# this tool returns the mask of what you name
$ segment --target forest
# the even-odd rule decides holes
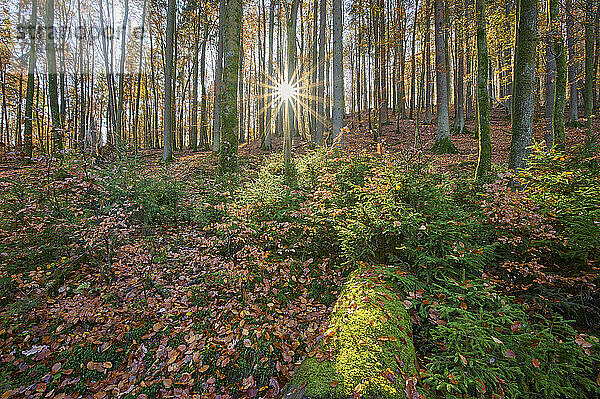
[[[0,14],[0,398],[147,398],[420,399],[578,399],[600,397],[600,1],[588,0],[4,0]]]

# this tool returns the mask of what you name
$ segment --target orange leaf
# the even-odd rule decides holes
[[[521,322],[519,321],[515,321],[511,326],[511,331],[516,332],[520,330],[522,326]]]
[[[207,371],[209,369],[209,365],[203,365],[198,371],[200,372],[198,373],[203,373]]]
[[[541,367],[540,366],[540,361],[538,359],[534,358],[533,357],[532,362],[533,366],[537,368]]]
[[[335,388],[336,387],[338,386],[338,381],[332,381],[330,384],[330,386]]]

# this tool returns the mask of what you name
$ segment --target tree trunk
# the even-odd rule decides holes
[[[228,0],[227,5],[223,10],[225,13],[223,21],[223,77],[221,95],[221,130],[220,134],[221,138],[219,154],[219,168],[221,173],[233,172],[237,172],[238,132],[239,117],[237,106],[238,77],[240,66],[240,54],[241,42],[240,42],[242,23],[242,0]]]
[[[532,137],[532,129],[535,101],[535,60],[537,40],[537,19],[538,15],[537,0],[519,0],[518,19],[517,24],[515,46],[515,56],[513,74],[514,80],[512,104],[512,133],[509,160],[509,168],[516,170],[526,168]]]
[[[296,75],[296,29],[297,15],[299,4],[299,0],[292,0],[287,18],[287,84],[294,88],[297,88],[298,78]],[[284,130],[283,150],[285,174],[287,181],[291,178],[293,171],[292,172],[291,154],[292,138],[295,134],[295,117],[294,106],[295,98],[288,98],[284,103],[286,115],[284,123],[288,123]]]
[[[196,15],[196,21],[193,50],[194,52],[192,64],[192,79],[191,118],[191,122],[189,140],[189,149],[194,152],[197,150],[198,134],[198,74],[199,64],[198,62],[199,56],[200,34],[201,20],[203,16],[198,6],[198,11]]]
[[[124,108],[124,72],[126,49],[126,36],[129,6],[129,0],[124,0],[124,14],[122,27],[121,46],[121,52],[119,70],[119,81],[118,104],[118,108],[116,118],[116,136],[119,141],[124,141],[123,122]]]
[[[30,26],[34,28],[30,30],[30,46],[28,70],[26,101],[25,109],[24,148],[25,156],[30,160],[32,156],[33,148],[32,131],[33,133],[33,105],[35,80],[36,58],[36,41],[37,37],[35,28],[37,23],[37,0],[32,0],[32,10]]]
[[[219,0],[219,11],[218,34],[217,54],[215,62],[214,93],[214,102],[213,133],[213,151],[218,152],[220,151],[221,136],[221,106],[222,102],[221,97],[223,74],[223,62],[224,54],[223,50],[224,42],[224,16],[226,11],[225,2],[227,0]]]
[[[339,149],[343,149],[343,134],[342,130],[344,122],[344,77],[343,54],[343,27],[342,4],[342,0],[333,0],[333,91],[333,130],[332,134],[334,146]]]
[[[272,147],[271,140],[272,142],[272,133],[274,126],[272,112],[273,102],[273,90],[271,87],[271,83],[270,81],[267,90],[267,106],[266,113],[267,111],[266,120],[267,119],[264,146],[263,150],[270,151]],[[275,4],[274,0],[270,0],[269,27],[269,40],[268,71],[269,79],[273,79],[274,67],[273,53],[274,41],[274,14]]]
[[[554,101],[555,93],[556,71],[556,61],[553,46],[553,39],[549,35],[546,39],[546,49],[545,53],[546,65],[545,88],[545,130],[544,134],[546,145],[548,149],[552,147],[554,134],[553,129],[553,123]]]
[[[147,0],[144,0],[142,16],[141,32],[140,43],[140,52],[138,64],[137,88],[136,92],[135,115],[133,127],[134,131],[134,150],[137,152],[139,137],[138,133],[139,127],[138,125],[139,119],[140,89],[141,89],[142,66],[143,62],[143,47],[145,30],[146,10],[147,4]]]
[[[455,45],[456,49],[456,54],[457,72],[455,80],[456,100],[455,106],[456,110],[456,119],[454,125],[455,132],[460,134],[464,132],[465,128],[464,99],[464,40],[465,35],[464,16],[464,2],[456,6],[459,7],[459,18],[457,22],[457,28],[455,32],[456,36],[456,41]],[[482,29],[485,36],[486,51],[486,62],[487,60],[487,40],[485,12],[485,7],[483,13]],[[460,26],[460,32],[458,29]]]
[[[410,102],[409,119],[413,119],[414,115],[413,115],[416,102],[415,103],[416,87],[416,74],[417,76],[416,67],[416,31],[417,25],[418,9],[419,1],[415,0],[413,24],[412,34],[411,69],[412,74],[411,78],[410,95]]]
[[[553,115],[553,128],[554,130],[553,143],[559,151],[565,151],[565,136],[564,113],[566,98],[567,67],[566,62],[566,54],[564,46],[564,41],[562,31],[562,26],[559,15],[559,0],[549,0],[549,12],[552,40],[553,53],[555,58],[556,75],[555,84],[555,91]]]
[[[425,57],[426,76],[425,99],[425,113],[424,124],[432,124],[432,107],[433,85],[431,74],[431,57],[430,53],[431,47],[431,31],[430,27],[431,17],[431,9],[430,0],[426,0],[425,36],[425,47],[424,51]]]
[[[441,154],[448,153],[455,153],[456,149],[451,141],[449,121],[448,88],[447,76],[446,47],[444,31],[444,4],[443,0],[435,0],[435,32],[436,62],[437,107],[437,131],[436,140],[433,151]]]
[[[165,81],[164,112],[163,149],[162,162],[170,162],[173,158],[173,108],[173,103],[172,99],[173,93],[173,71],[174,67],[173,52],[173,46],[175,25],[176,13],[176,0],[168,0],[167,19],[166,41],[165,60]]]
[[[46,37],[45,44],[47,63],[48,86],[50,109],[52,125],[52,152],[62,151],[63,149],[60,113],[58,97],[57,74],[56,54],[54,40],[54,0],[46,0],[45,22],[46,28]]]
[[[593,74],[594,54],[594,37],[593,14],[593,10],[594,0],[587,0],[586,5],[585,41],[585,76],[584,99],[584,115],[587,119],[586,124],[586,129],[591,129],[591,116],[593,112],[593,82],[594,78]]]
[[[486,30],[486,0],[476,0],[477,34],[477,58],[478,64],[477,73],[478,129],[478,134],[479,154],[476,172],[476,177],[479,179],[486,178],[491,168],[491,147],[489,95],[487,90],[488,58],[487,33]]]
[[[326,40],[325,36],[326,26],[326,0],[321,0],[320,7],[320,21],[319,44],[319,58],[318,77],[317,100],[318,105],[317,118],[317,126],[315,142],[320,146],[322,145],[324,129],[325,111],[324,105],[325,98],[324,94],[325,68],[325,44]]]
[[[387,123],[389,119],[388,114],[388,101],[387,78],[388,43],[386,36],[386,24],[385,19],[386,5],[385,0],[380,0],[379,7],[378,24],[379,22],[379,39],[378,44],[380,48],[379,54],[380,76],[380,94],[381,98],[380,111],[380,125]]]
[[[202,150],[208,150],[208,139],[207,128],[208,124],[207,109],[206,78],[206,49],[208,40],[209,26],[209,22],[203,19],[204,26],[204,30],[203,34],[200,67],[201,93],[200,128],[200,134],[199,136],[200,146]],[[203,18],[207,18],[207,14],[203,12]]]

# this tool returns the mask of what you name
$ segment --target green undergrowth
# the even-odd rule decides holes
[[[351,158],[321,150],[294,159],[294,178],[286,182],[281,155],[269,157],[250,181],[229,175],[215,180],[201,172],[181,178],[174,165],[150,171],[133,160],[90,171],[76,160],[54,165],[27,180],[3,184],[0,227],[4,235],[0,252],[0,299],[6,331],[34,331],[13,315],[37,308],[37,295],[54,286],[60,300],[99,297],[105,307],[121,311],[174,302],[183,308],[177,317],[136,322],[110,351],[72,345],[34,365],[21,352],[30,346],[22,344],[0,376],[0,383],[14,388],[31,382],[14,365],[25,360],[35,381],[59,361],[82,379],[68,390],[91,396],[91,382],[105,378],[95,363],[110,363],[112,372],[123,368],[133,352],[145,344],[144,371],[157,376],[130,392],[130,396],[171,394],[163,380],[193,376],[192,391],[233,397],[274,396],[287,380],[311,397],[414,397],[413,387],[426,397],[588,398],[598,394],[597,295],[598,235],[600,186],[597,152],[593,141],[569,154],[533,151],[530,169],[518,175],[498,174],[484,184],[438,170],[425,158],[359,156]],[[107,283],[98,278],[100,267],[140,240],[146,240],[119,266],[136,277],[117,276]],[[200,340],[191,363],[183,354],[167,365],[177,347]],[[78,334],[95,326],[84,324],[78,327]],[[9,304],[18,295],[27,300]],[[110,291],[118,281],[122,291]],[[28,332],[9,345],[24,341]],[[511,189],[518,179],[520,190]]]
[[[294,185],[285,185],[278,159],[268,161],[258,179],[243,191],[259,219],[265,221],[271,205],[279,215],[288,215],[288,221],[317,225],[318,239],[329,243],[328,251],[350,266],[362,263],[385,266],[378,269],[393,291],[409,303],[414,325],[414,339],[418,354],[425,359],[418,388],[423,392],[448,397],[483,397],[492,394],[516,398],[553,397],[560,395],[585,398],[597,393],[598,343],[595,337],[577,332],[558,303],[540,308],[540,302],[527,295],[515,296],[510,289],[524,283],[535,286],[535,275],[515,278],[506,263],[538,261],[553,267],[562,263],[566,256],[572,262],[568,272],[558,269],[557,280],[581,275],[598,261],[596,189],[598,174],[593,151],[572,157],[561,154],[533,154],[532,168],[519,177],[528,181],[526,191],[515,191],[501,185],[502,178],[483,184],[441,173],[426,162],[407,162],[392,158],[341,158],[323,153],[309,155],[321,172],[298,168]],[[309,356],[308,366],[300,366],[297,378],[306,381],[305,391],[317,397],[351,395],[350,384],[333,378],[331,363],[321,363]],[[490,212],[503,212],[507,203],[493,202],[498,198],[512,198],[509,205],[534,204],[532,212],[518,222],[504,224],[502,219],[490,218]],[[281,193],[269,198],[275,202],[262,202],[255,194],[259,189],[264,193]],[[539,280],[549,297],[560,290]],[[374,392],[390,392],[383,386],[370,385]],[[542,234],[549,231],[558,234],[564,241],[555,241],[553,236]],[[587,285],[572,280],[572,286],[588,290]],[[306,369],[319,370],[312,378]],[[546,250],[558,245],[562,251]],[[562,166],[563,158],[571,163]],[[518,239],[510,242],[510,234]],[[316,253],[325,246],[316,246]]]

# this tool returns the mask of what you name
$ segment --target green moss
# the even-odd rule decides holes
[[[405,398],[404,390],[406,377],[416,375],[414,346],[412,340],[410,317],[395,293],[387,288],[377,279],[372,276],[372,272],[364,270],[353,274],[343,290],[330,317],[326,337],[316,352],[332,351],[331,360],[318,359],[318,355],[306,358],[295,374],[288,388],[292,391],[299,386],[304,386],[305,396],[316,398],[330,397],[335,398],[347,397],[356,391],[365,396],[371,395],[388,398]]]
[[[432,149],[432,151],[436,154],[454,154],[458,153],[458,150],[452,142],[450,137],[443,137],[438,140],[437,140]]]

